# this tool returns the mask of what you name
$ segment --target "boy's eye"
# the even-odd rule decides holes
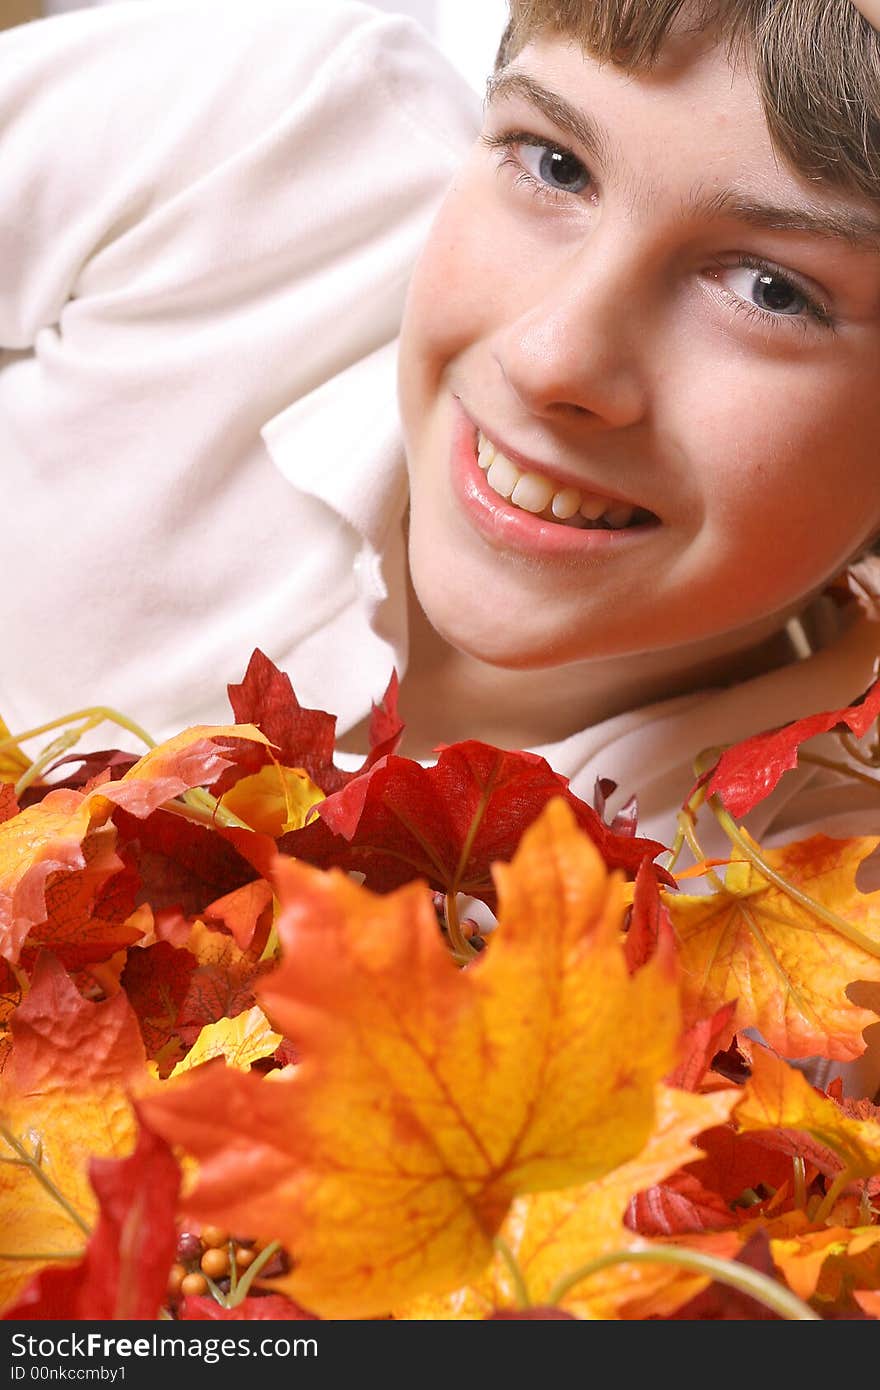
[[[720,283],[726,296],[733,305],[762,318],[766,322],[786,318],[803,327],[811,321],[829,329],[834,323],[831,311],[807,285],[800,285],[793,274],[761,259],[741,254],[734,264],[717,263],[709,272],[712,278]]]
[[[809,306],[806,297],[789,280],[771,270],[760,270],[749,267],[729,268],[727,274],[728,286],[742,298],[748,300],[763,311],[783,315],[799,315]]]
[[[519,158],[526,170],[535,178],[540,180],[556,191],[574,194],[582,193],[591,181],[589,172],[578,158],[570,151],[550,144],[522,143],[518,148]]]

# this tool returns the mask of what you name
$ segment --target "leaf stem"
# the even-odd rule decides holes
[[[800,762],[812,764],[827,768],[871,786],[880,793],[880,777],[867,775],[851,767],[847,764],[815,754],[809,753],[799,750],[798,758]],[[872,762],[865,765],[876,766]]]
[[[556,1307],[571,1289],[593,1275],[612,1266],[626,1263],[669,1264],[705,1275],[716,1281],[750,1296],[786,1320],[823,1320],[809,1306],[790,1291],[771,1278],[747,1266],[706,1253],[677,1247],[659,1247],[637,1251],[617,1251],[593,1260],[557,1281],[548,1295],[547,1302]]]
[[[281,1247],[280,1242],[276,1240],[272,1242],[264,1248],[238,1281],[234,1297],[231,1291],[226,1303],[226,1307],[235,1307],[244,1301],[254,1281],[260,1272],[273,1256]]]
[[[822,1200],[814,1215],[813,1220],[816,1224],[827,1221],[838,1199],[847,1186],[854,1180],[854,1176],[848,1168],[844,1168],[835,1178]]]
[[[697,863],[707,863],[707,857],[698,841],[692,824],[686,812],[679,812],[678,820],[683,834],[692,852]],[[717,891],[725,892],[725,883],[711,868],[707,868],[705,876]]]
[[[759,851],[755,850],[742,833],[728,812],[724,810],[714,794],[709,800],[710,807],[728,837],[760,874],[794,901],[839,933],[844,938],[875,958],[880,958],[880,943],[860,931],[857,927],[799,889],[770,866]]]
[[[157,747],[156,741],[136,723],[117,711],[108,707],[97,706],[70,713],[36,727],[0,740],[0,752],[7,747],[33,738],[57,728],[69,725],[79,720],[94,720],[96,724],[103,721],[111,722],[132,733],[149,748]]]
[[[26,1149],[2,1123],[0,1123],[0,1135],[30,1170],[37,1180],[87,1237],[91,1237],[91,1229],[60,1190],[44,1171],[42,1167]]]
[[[801,1210],[805,1210],[807,1201],[806,1182],[806,1167],[804,1157],[796,1154],[793,1158],[793,1197],[794,1205]]]
[[[468,963],[476,954],[465,937],[460,924],[457,905],[457,895],[453,892],[446,892],[445,897],[445,912],[449,942],[452,947],[454,957]]]
[[[515,1294],[517,1307],[524,1309],[532,1306],[524,1274],[515,1256],[508,1243],[502,1237],[498,1236],[493,1241],[493,1247],[506,1266],[511,1278]]]

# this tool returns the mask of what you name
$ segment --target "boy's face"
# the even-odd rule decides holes
[[[880,211],[794,173],[776,156],[752,80],[704,38],[668,48],[654,74],[635,76],[596,62],[564,38],[535,41],[506,70],[505,78],[526,78],[582,114],[581,139],[566,128],[562,114],[520,81],[502,88],[487,110],[483,131],[440,209],[410,286],[401,341],[400,398],[411,480],[410,551],[414,586],[433,625],[451,644],[501,666],[527,668],[683,646],[691,658],[715,638],[732,652],[797,611],[846,563],[880,522]],[[530,471],[539,479],[513,495],[536,507],[550,484],[563,512],[579,494],[632,503],[654,514],[654,525],[610,531],[561,524],[512,505],[494,487]],[[487,475],[476,461],[477,427],[520,459]],[[851,240],[864,222],[877,225],[874,244]],[[485,142],[514,132],[509,150]]]

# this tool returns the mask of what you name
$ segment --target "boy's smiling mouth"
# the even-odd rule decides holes
[[[452,459],[452,487],[470,523],[493,545],[529,553],[560,556],[610,551],[647,538],[661,526],[656,514],[624,499],[576,487],[570,477],[554,477],[540,465],[532,465],[519,454],[515,460],[499,448],[466,413],[458,399],[454,397],[455,419]]]
[[[565,525],[571,528],[620,530],[633,526],[645,525],[657,519],[651,511],[552,478],[533,466],[527,469],[514,461],[491,441],[482,431],[478,429],[477,440],[478,462],[491,489],[515,507],[541,517],[545,521]]]

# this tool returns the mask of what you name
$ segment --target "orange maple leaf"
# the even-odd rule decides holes
[[[97,1200],[88,1179],[88,1163],[92,1157],[125,1157],[133,1147],[137,1125],[126,1091],[129,1084],[146,1076],[145,1059],[137,1022],[122,993],[106,1003],[92,1004],[84,1001],[60,965],[44,955],[36,967],[30,992],[18,1009],[12,1021],[13,1047],[0,1081],[0,1303],[4,1305],[45,1265],[82,1254],[97,1210]]]
[[[857,867],[880,842],[876,836],[839,841],[820,834],[801,842],[761,852],[768,865],[803,892],[855,926],[876,948],[876,954],[853,942],[762,876],[737,849],[725,874],[725,890],[708,895],[663,894],[678,939],[684,1007],[688,1022],[710,1015],[727,1001],[737,1000],[737,1028],[756,1027],[772,1047],[791,1058],[817,1054],[846,1061],[864,1053],[863,1028],[877,1022],[877,1015],[850,1002],[844,991],[855,981],[880,981],[880,890],[865,895],[854,886]]]
[[[303,1062],[263,1080],[211,1064],[144,1103],[151,1124],[197,1156],[200,1182],[186,1201],[191,1214],[282,1241],[295,1255],[295,1267],[283,1286],[293,1299],[325,1317],[361,1317],[382,1313],[420,1292],[453,1287],[479,1274],[491,1256],[493,1238],[516,1194],[572,1185],[602,1175],[637,1154],[653,1128],[655,1083],[676,1063],[681,1017],[673,962],[667,947],[632,978],[622,948],[623,875],[611,872],[563,802],[555,800],[524,837],[512,865],[494,867],[501,902],[498,927],[487,951],[466,970],[457,970],[440,938],[429,890],[419,882],[379,897],[355,885],[346,875],[280,859],[277,876],[283,962],[256,992],[273,1026],[293,1040]]]
[[[599,1179],[579,1187],[522,1197],[513,1204],[499,1234],[516,1261],[531,1302],[537,1306],[549,1300],[559,1280],[589,1263],[614,1252],[645,1252],[655,1245],[624,1226],[624,1215],[631,1197],[659,1182],[701,1153],[692,1140],[702,1131],[726,1121],[740,1094],[733,1087],[700,1096],[659,1085],[656,1094],[656,1120],[647,1142],[636,1156]],[[557,1304],[576,1317],[607,1320],[625,1317],[628,1303],[662,1293],[664,1310],[675,1311],[710,1282],[710,1276],[686,1273],[672,1265],[623,1263],[599,1271],[567,1290]],[[397,1318],[434,1319],[486,1318],[496,1310],[516,1308],[518,1291],[505,1258],[498,1252],[478,1282],[445,1295],[420,1298],[394,1314]],[[723,1254],[733,1253],[739,1242],[733,1235],[723,1237]]]
[[[790,1218],[800,1218],[800,1223],[790,1219],[789,1224],[802,1226],[790,1233],[774,1235],[774,1226],[767,1227],[773,1261],[782,1273],[791,1289],[805,1301],[818,1296],[836,1302],[844,1293],[847,1282],[852,1287],[859,1279],[860,1272],[864,1271],[870,1288],[876,1288],[880,1267],[880,1226],[848,1227],[823,1225],[819,1228],[811,1228],[805,1213],[790,1213]]]
[[[880,1122],[873,1118],[863,1118],[850,1114],[833,1099],[818,1092],[799,1071],[765,1048],[757,1045],[751,1048],[752,1073],[745,1087],[734,1118],[741,1131],[798,1131],[807,1133],[838,1157],[841,1171],[847,1172],[850,1179],[869,1178],[880,1172]],[[794,1144],[792,1151],[798,1153],[803,1146]]]

